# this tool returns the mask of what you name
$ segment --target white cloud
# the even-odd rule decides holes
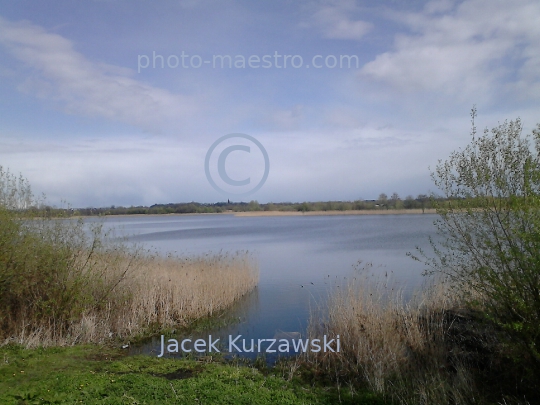
[[[359,40],[365,36],[373,27],[372,23],[361,20],[355,20],[350,17],[351,14],[356,14],[357,12],[354,2],[348,1],[342,1],[340,2],[332,2],[328,5],[325,5],[321,7],[311,15],[309,22],[304,24],[304,26],[313,26],[319,29],[325,38],[334,39]]]
[[[4,45],[16,58],[32,70],[32,75],[19,86],[20,90],[33,93],[40,98],[54,101],[69,113],[103,117],[137,126],[154,131],[158,130],[163,120],[175,118],[191,117],[197,109],[194,100],[144,83],[130,78],[131,71],[124,68],[91,62],[74,49],[72,42],[57,34],[51,33],[38,26],[26,21],[18,22],[11,22],[0,17],[0,44]]]
[[[510,93],[519,93],[527,98],[537,98],[540,94],[540,25],[540,2],[527,0],[517,0],[512,2],[488,0],[469,0],[461,3],[454,11],[449,11],[453,3],[446,1],[429,2],[422,12],[414,13],[388,14],[394,19],[406,24],[411,32],[407,34],[400,33],[396,35],[393,50],[379,54],[374,60],[363,66],[361,77],[386,83],[403,91],[435,91],[457,96],[464,99],[472,95],[480,96],[484,102],[495,97]]]
[[[88,138],[63,141],[45,141],[27,140],[22,137],[4,138],[0,144],[0,155],[3,163],[15,173],[21,172],[29,180],[34,192],[38,195],[44,192],[49,203],[59,205],[63,199],[76,207],[141,204],[153,204],[157,202],[188,201],[205,198],[203,190],[213,190],[204,176],[204,164],[205,149],[194,145],[186,145],[184,141],[157,137],[143,137],[134,134],[127,137],[111,136],[107,138],[95,139]]]

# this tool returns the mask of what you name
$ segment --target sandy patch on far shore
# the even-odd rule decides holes
[[[262,211],[240,212],[235,213],[234,216],[245,217],[276,216],[319,216],[342,215],[391,215],[414,214],[436,214],[436,209],[425,209],[423,212],[422,209],[391,209],[387,210],[381,209],[379,210],[356,210],[334,211],[309,211],[305,212],[297,211]]]

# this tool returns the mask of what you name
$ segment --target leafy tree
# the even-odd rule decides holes
[[[379,196],[377,201],[378,203],[381,207],[385,206],[387,207],[388,200],[388,196],[384,193],[381,193]]]
[[[523,137],[521,119],[503,123],[478,137],[474,123],[477,111],[472,109],[472,141],[466,148],[454,151],[446,161],[440,161],[431,177],[436,185],[443,192],[448,201],[434,204],[440,217],[436,223],[442,242],[431,242],[437,256],[429,261],[433,271],[446,275],[469,305],[481,309],[487,318],[506,331],[506,335],[511,337],[511,346],[540,365],[540,123],[531,135]]]
[[[251,211],[260,211],[261,209],[260,205],[257,200],[253,200],[249,202],[248,206],[248,210]]]
[[[430,199],[428,195],[424,194],[419,194],[416,199],[419,203],[423,213],[424,213],[426,206]]]
[[[310,211],[309,203],[305,202],[301,204],[297,207],[297,210],[301,212],[305,212]]]
[[[390,204],[394,209],[398,209],[402,207],[402,203],[400,198],[397,192],[395,192],[391,195],[390,200]]]
[[[403,201],[404,208],[408,209],[415,208],[416,204],[414,197],[412,195],[408,195],[405,199],[404,203]]]

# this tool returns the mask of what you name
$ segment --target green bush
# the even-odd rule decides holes
[[[504,123],[478,137],[474,123],[476,111],[473,107],[472,116],[472,141],[466,148],[453,152],[448,160],[439,162],[432,177],[437,187],[442,190],[447,200],[443,203],[432,200],[441,218],[436,223],[441,239],[432,242],[436,254],[435,258],[428,260],[432,271],[444,274],[449,278],[469,305],[481,309],[487,320],[494,323],[503,332],[500,337],[509,337],[507,343],[514,357],[540,366],[540,125],[532,132],[532,136],[522,136],[522,125],[519,119]]]
[[[31,332],[43,326],[60,334],[67,333],[72,322],[80,319],[83,314],[100,309],[111,295],[117,293],[116,288],[128,271],[131,260],[127,249],[121,245],[107,240],[99,224],[88,229],[81,220],[70,218],[50,218],[45,210],[41,210],[33,200],[27,182],[4,171],[0,168],[0,184],[5,185],[0,190],[0,238],[0,337],[8,338],[18,333],[22,327]],[[24,208],[16,204],[21,201],[25,202]],[[123,299],[119,295],[116,300]],[[19,197],[14,199],[8,196]]]

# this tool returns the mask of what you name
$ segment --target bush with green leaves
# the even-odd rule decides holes
[[[26,179],[14,176],[0,167],[0,338],[8,339],[12,336],[21,334],[21,328],[28,333],[33,333],[40,328],[47,328],[59,335],[69,334],[70,324],[89,311],[98,311],[106,303],[110,305],[110,296],[118,293],[117,286],[124,278],[135,255],[127,255],[128,251],[123,245],[109,241],[103,233],[99,223],[92,227],[85,226],[82,220],[71,218],[51,218],[46,211],[38,208]],[[119,295],[116,300],[123,299]]]
[[[502,124],[478,136],[475,127],[476,108],[472,109],[472,140],[466,148],[454,151],[446,161],[440,161],[432,175],[433,181],[448,200],[443,203],[434,202],[440,217],[436,224],[440,238],[432,242],[436,255],[428,261],[431,271],[447,276],[468,305],[480,309],[483,314],[510,338],[509,347],[517,350],[517,355],[540,365],[540,125],[527,136],[522,136],[522,124],[519,118]]]

